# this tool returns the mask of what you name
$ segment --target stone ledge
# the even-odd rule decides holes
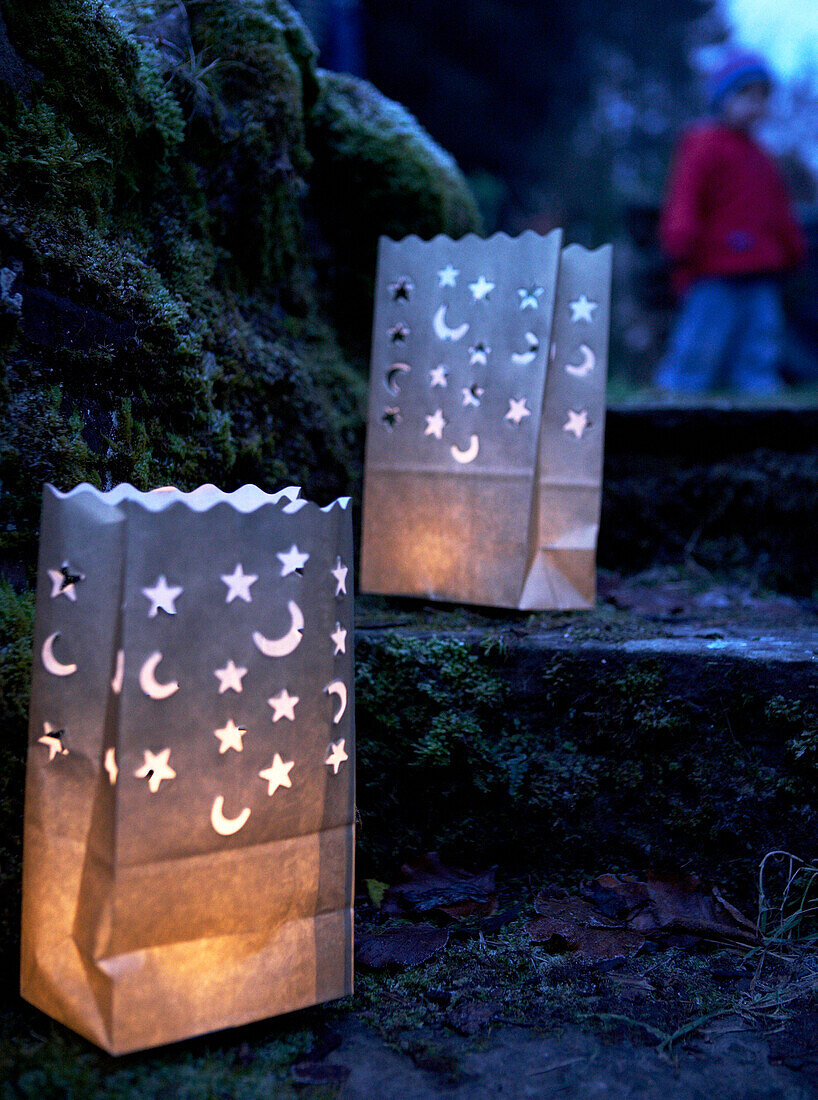
[[[776,613],[757,608],[731,628],[725,608],[679,622],[655,621],[605,606],[588,615],[573,613],[495,618],[454,608],[414,608],[414,622],[396,621],[409,613],[409,600],[380,606],[382,626],[365,600],[356,642],[359,807],[362,821],[359,849],[362,873],[375,876],[421,850],[440,850],[450,862],[499,863],[506,871],[540,872],[553,881],[579,868],[591,875],[606,870],[693,870],[720,882],[740,898],[765,852],[779,847],[810,858],[813,849],[818,781],[818,636],[814,609],[772,600]]]
[[[640,454],[689,456],[697,461],[712,461],[735,454],[764,448],[789,454],[818,452],[818,407],[750,407],[725,401],[711,400],[697,405],[614,405],[608,408],[606,419],[606,456],[630,456]]]
[[[658,406],[614,407],[608,411],[598,561],[606,569],[636,572],[658,563],[682,564],[691,559],[718,575],[749,578],[767,588],[802,596],[812,596],[818,584],[814,562],[815,503],[818,498],[818,408],[750,408],[715,402],[693,407]]]

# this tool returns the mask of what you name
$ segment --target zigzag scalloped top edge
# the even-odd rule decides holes
[[[424,245],[445,241],[455,248],[473,240],[483,244],[487,244],[499,238],[512,242],[525,239],[532,238],[539,240],[547,240],[553,233],[562,233],[558,227],[544,234],[539,233],[534,230],[528,229],[513,237],[505,231],[498,231],[488,237],[482,237],[472,231],[459,238],[452,238],[446,234],[440,233],[430,238],[424,238],[416,234],[410,234],[397,240],[383,234],[379,240],[397,247],[402,247],[414,242]],[[596,248],[591,249],[577,242],[573,242],[563,246],[563,250],[577,250],[591,255],[613,248],[610,242],[604,243]]]
[[[140,491],[129,483],[120,483],[105,492],[88,483],[84,482],[67,491],[63,492],[48,482],[45,487],[58,499],[68,500],[86,492],[107,506],[114,507],[126,500],[132,502],[151,512],[159,512],[175,503],[181,503],[194,512],[204,512],[218,504],[223,503],[241,513],[249,513],[268,505],[280,505],[284,514],[293,514],[305,507],[317,508],[323,512],[329,512],[336,506],[344,510],[349,506],[350,497],[341,497],[321,507],[301,497],[299,486],[289,486],[271,494],[250,483],[228,493],[207,482],[188,493],[171,486],[162,487],[147,491]]]

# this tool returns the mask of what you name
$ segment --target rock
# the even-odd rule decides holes
[[[9,39],[5,22],[0,12],[0,82],[6,84],[26,104],[30,103],[31,92],[36,81],[42,79],[42,75],[37,69],[23,61],[18,55]]]
[[[335,316],[360,346],[367,342],[371,326],[371,304],[378,237],[383,234],[397,240],[413,232],[426,239],[441,233],[457,238],[482,227],[475,202],[457,165],[402,106],[387,98],[367,82],[351,75],[319,71],[320,95],[308,119],[307,143],[315,162],[309,176],[311,206],[332,254],[324,272],[333,287]]]
[[[192,47],[189,18],[184,4],[179,3],[149,22],[134,27],[132,31],[135,38],[150,44],[167,57],[169,61],[176,63],[189,57]]]

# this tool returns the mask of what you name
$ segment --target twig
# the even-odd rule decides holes
[[[578,1057],[558,1062],[541,1070],[529,1072],[528,1076],[537,1076],[544,1075],[559,1069],[566,1068],[575,1064],[585,1061],[584,1057]]]

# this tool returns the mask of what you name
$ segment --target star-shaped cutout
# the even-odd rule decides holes
[[[426,422],[426,427],[424,431],[424,435],[432,435],[438,440],[442,439],[443,430],[447,422],[444,417],[441,409],[438,408],[433,414],[425,416]]]
[[[445,365],[441,364],[429,371],[430,377],[430,383],[431,387],[447,387],[447,377],[448,371]]]
[[[64,730],[58,730],[51,726],[50,722],[44,722],[44,732],[42,736],[38,738],[38,742],[48,747],[49,755],[49,761],[52,761],[56,755],[68,755],[68,750],[62,743],[61,736]]]
[[[149,790],[153,793],[157,792],[162,781],[171,779],[176,777],[176,773],[169,765],[170,748],[166,748],[156,755],[149,750],[144,750],[145,762],[133,775],[138,778],[148,778]]]
[[[233,599],[238,598],[248,603],[252,602],[250,592],[250,586],[258,580],[258,576],[244,573],[241,563],[237,564],[232,574],[221,575],[222,582],[228,587],[225,602],[230,603]]]
[[[116,761],[115,747],[109,747],[106,751],[104,759],[104,769],[108,773],[110,785],[115,785],[118,775],[118,767]]]
[[[300,573],[310,556],[309,552],[300,552],[294,543],[288,552],[278,552],[276,555],[282,565],[280,576],[283,577],[296,572]]]
[[[479,342],[474,346],[469,348],[470,359],[468,364],[471,366],[478,364],[487,365],[488,356],[492,348],[483,342]]]
[[[329,636],[333,642],[335,647],[333,656],[346,653],[346,644],[347,630],[341,627],[340,623],[336,622],[334,632]]]
[[[509,409],[503,418],[512,421],[515,425],[519,425],[522,419],[531,415],[531,411],[526,406],[526,397],[518,400],[513,398],[509,398]]]
[[[348,567],[344,566],[341,562],[340,557],[337,557],[335,567],[330,571],[337,583],[335,596],[346,594],[346,580],[348,571]]]
[[[518,289],[518,295],[520,298],[520,310],[532,309],[536,309],[540,306],[538,300],[544,292],[544,288],[537,285],[530,286],[532,287]]]
[[[65,579],[62,572],[58,570],[48,569],[48,575],[52,584],[50,597],[55,598],[62,594],[66,595],[71,601],[76,601],[76,594],[73,584],[65,584]]]
[[[345,739],[342,739],[337,742],[331,743],[329,757],[325,760],[325,764],[333,767],[334,774],[337,775],[341,764],[349,759],[348,755],[345,751]]]
[[[60,595],[65,595],[71,602],[76,602],[76,583],[84,579],[83,574],[71,574],[67,565],[65,563],[60,570],[49,569],[48,574],[52,584],[50,598],[56,598]]]
[[[268,704],[272,707],[274,712],[272,718],[274,723],[284,718],[294,722],[295,716],[294,711],[296,706],[299,701],[299,697],[289,695],[288,690],[284,689],[276,696],[268,699]]]
[[[178,586],[169,586],[164,575],[160,575],[154,587],[141,588],[142,593],[150,600],[151,606],[148,613],[149,618],[155,617],[160,609],[169,614],[176,614],[175,601],[183,593],[183,588]]]
[[[292,784],[289,773],[294,765],[294,761],[287,762],[285,763],[279,753],[275,753],[271,766],[258,773],[260,777],[268,781],[268,795],[272,796],[279,787],[285,787],[290,788]]]
[[[224,728],[214,730],[214,736],[219,740],[220,744],[219,753],[224,754],[231,748],[239,752],[243,751],[243,747],[242,738],[247,732],[246,728],[237,726],[231,717]]]
[[[439,280],[439,288],[448,287],[456,287],[456,279],[460,272],[449,263],[446,267],[437,272]]]
[[[408,301],[412,292],[414,289],[414,285],[411,280],[406,277],[401,277],[395,282],[389,285],[389,290],[393,301]]]
[[[410,334],[410,329],[404,323],[400,322],[388,329],[388,334],[391,344],[404,344]]]
[[[592,313],[597,307],[597,303],[588,300],[584,293],[579,298],[568,303],[572,313],[571,322],[575,323],[581,320],[589,322],[593,321]]]
[[[465,387],[461,390],[463,397],[463,407],[479,407],[481,398],[485,391],[482,387],[475,383],[470,387]]]
[[[402,421],[399,407],[385,407],[384,411],[381,417],[382,421],[387,428],[391,429]]]
[[[237,667],[231,658],[223,669],[214,670],[214,674],[219,680],[219,694],[222,694],[229,690],[242,693],[242,679],[247,672],[247,668]]]
[[[567,413],[568,420],[563,426],[563,430],[574,434],[577,439],[580,439],[590,423],[587,411],[583,409],[579,413],[569,409]]]
[[[494,288],[495,284],[488,281],[484,275],[480,275],[476,282],[468,285],[473,295],[475,301],[486,299],[488,295]]]

